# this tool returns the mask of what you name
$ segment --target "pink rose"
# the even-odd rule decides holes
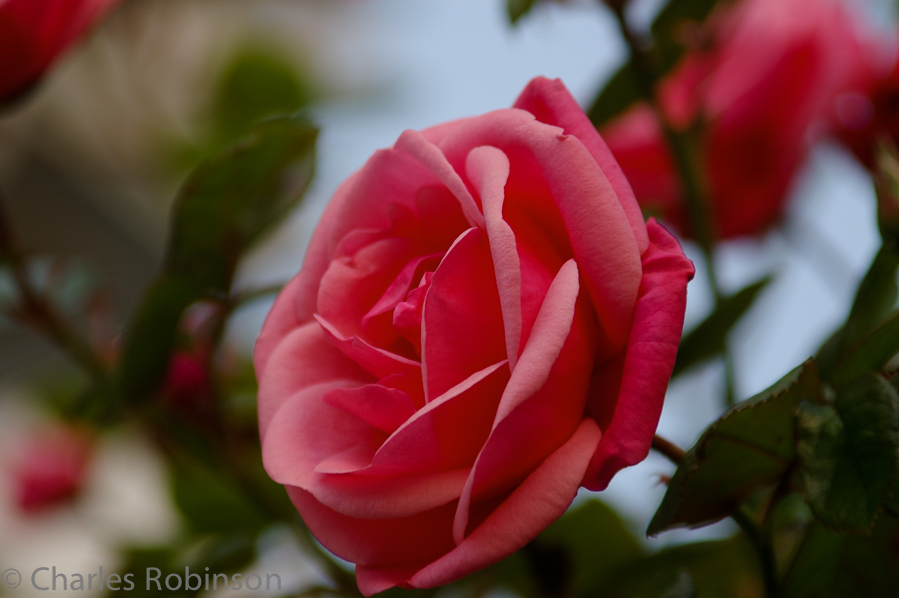
[[[714,226],[719,239],[762,233],[779,219],[796,172],[805,159],[817,123],[825,121],[836,98],[857,80],[864,53],[857,24],[842,4],[834,0],[742,0],[723,14],[712,15],[709,47],[688,53],[671,74],[664,79],[658,91],[660,103],[673,127],[684,130],[698,119],[702,127],[700,156],[709,188]],[[689,232],[687,214],[673,163],[655,117],[649,107],[641,103],[602,129],[602,135],[627,176],[642,207],[662,214],[681,231]]]
[[[645,459],[656,427],[682,329],[686,284],[694,272],[676,240],[652,219],[645,225],[630,188],[603,142],[561,82],[537,78],[526,87],[514,107],[402,134],[393,148],[379,151],[338,190],[318,225],[302,269],[277,299],[256,344],[255,363],[259,382],[259,418],[265,468],[287,491],[314,535],[334,554],[355,563],[359,587],[367,596],[393,586],[434,587],[460,578],[519,550],[566,510],[580,486],[603,490],[617,470]]]
[[[64,50],[86,31],[116,0],[0,0],[0,102],[11,100],[29,88]]]

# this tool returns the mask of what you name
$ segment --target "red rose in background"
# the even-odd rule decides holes
[[[855,21],[842,4],[832,0],[743,0],[725,13],[712,16],[710,47],[689,53],[658,88],[659,102],[673,128],[686,129],[698,119],[703,127],[701,157],[710,193],[713,222],[719,239],[760,233],[778,220],[795,174],[805,158],[817,123],[824,123],[838,95],[863,77],[864,53]],[[690,232],[685,207],[673,163],[654,114],[646,105],[638,105],[604,128],[601,133],[630,182],[642,207],[659,212],[682,231]]]
[[[285,487],[312,532],[333,553],[355,563],[359,588],[367,595],[395,586],[434,587],[460,578],[519,550],[566,510],[579,488],[604,489],[617,470],[646,458],[658,420],[682,329],[686,286],[694,271],[675,238],[652,220],[645,224],[626,180],[596,131],[561,82],[535,78],[511,108],[403,134],[392,148],[380,151],[338,189],[316,229],[301,272],[282,291],[264,325],[255,350],[263,460],[269,475]]]
[[[35,513],[70,500],[76,496],[82,487],[88,464],[93,451],[93,441],[82,432],[72,427],[60,426],[36,432],[20,446],[14,460],[10,465],[10,471],[16,503],[23,512]]]
[[[64,50],[86,31],[116,0],[0,0],[0,102],[11,100],[28,89]]]

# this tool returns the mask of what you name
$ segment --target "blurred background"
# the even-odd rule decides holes
[[[533,76],[559,77],[585,107],[627,54],[610,11],[595,1],[544,3],[512,27],[503,2],[493,0],[126,0],[55,65],[39,86],[0,114],[0,190],[19,244],[38,259],[33,276],[82,315],[95,343],[115,354],[120,323],[131,313],[162,260],[169,206],[188,170],[267,113],[303,111],[320,127],[316,178],[301,207],[242,262],[235,287],[248,289],[283,283],[299,269],[311,229],[335,188],[377,149],[391,145],[401,132],[508,106]],[[823,142],[816,146],[792,190],[786,221],[762,238],[725,243],[718,252],[723,289],[736,290],[772,271],[776,278],[735,331],[731,345],[738,399],[762,390],[813,353],[845,315],[857,283],[879,244],[872,188],[868,174],[841,149]],[[78,498],[51,509],[28,513],[16,497],[16,475],[0,475],[0,567],[64,566],[73,572],[117,565],[117,546],[164,543],[176,538],[182,523],[171,501],[165,465],[141,432],[124,429],[97,440]],[[32,333],[0,319],[0,465],[12,472],[34,431],[47,423],[40,398],[65,391],[78,381],[78,374],[54,348]],[[722,365],[715,363],[678,378],[670,389],[659,432],[685,448],[721,411]],[[647,461],[618,475],[603,495],[640,533],[665,491],[659,477],[672,467],[654,454]],[[244,368],[271,299],[256,302],[229,321],[225,344]],[[315,574],[301,565],[294,544],[276,530],[269,539],[268,568],[298,587]],[[686,328],[701,320],[711,305],[696,247],[684,245],[699,270],[690,290]],[[855,3],[876,29],[892,2]],[[631,6],[633,24],[649,23],[660,3],[649,0]],[[673,532],[648,541],[660,545],[680,541],[683,534]],[[713,536],[731,532],[726,522],[702,531]],[[13,291],[0,278],[0,297]]]

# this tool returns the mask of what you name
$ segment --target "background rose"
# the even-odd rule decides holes
[[[838,96],[864,76],[866,51],[859,38],[858,24],[840,3],[829,0],[744,0],[723,14],[712,15],[707,46],[690,52],[660,84],[657,97],[671,125],[681,131],[699,122],[703,171],[708,183],[716,232],[720,239],[761,233],[779,218],[793,178],[805,158],[816,123],[826,120]],[[638,105],[604,128],[601,133],[628,178],[641,205],[662,214],[681,231],[690,232],[680,186],[656,117],[647,105]]]
[[[403,134],[392,148],[380,151],[337,191],[315,232],[303,268],[280,295],[257,342],[255,357],[259,386],[259,418],[266,469],[288,492],[311,530],[330,551],[357,564],[358,585],[366,595],[394,586],[433,587],[456,579],[520,549],[567,508],[580,486],[602,490],[616,471],[645,458],[659,416],[682,327],[686,284],[693,271],[675,239],[653,221],[645,225],[629,186],[595,130],[560,81],[534,79],[512,108]]]
[[[6,0],[0,3],[0,101],[10,100],[27,90],[65,49],[72,43],[117,0]]]

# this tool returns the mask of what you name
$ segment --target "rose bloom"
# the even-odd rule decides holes
[[[392,148],[379,151],[335,193],[314,234],[302,269],[280,294],[256,343],[255,362],[259,382],[259,419],[265,468],[287,491],[314,535],[333,553],[355,563],[359,587],[366,596],[393,586],[434,587],[460,578],[519,550],[565,511],[581,486],[603,490],[617,470],[646,458],[658,420],[682,329],[687,283],[694,271],[675,238],[652,220],[645,224],[627,182],[596,131],[561,82],[538,78],[529,83],[513,107],[401,135]]]
[[[86,434],[75,428],[60,425],[35,432],[20,447],[8,468],[14,493],[14,501],[23,512],[34,514],[72,500],[81,490],[93,449],[93,442]]]
[[[59,55],[85,32],[116,0],[0,0],[0,102],[12,100],[32,86]]]
[[[712,14],[702,48],[689,52],[657,89],[659,103],[672,127],[680,131],[700,122],[700,157],[709,190],[713,225],[719,239],[762,233],[779,219],[796,173],[803,163],[818,123],[825,121],[838,94],[854,85],[865,53],[856,21],[843,4],[835,0],[743,0],[723,13]],[[639,104],[602,129],[602,134],[645,209],[658,213],[686,234],[691,232],[676,170],[655,116],[647,105]]]

